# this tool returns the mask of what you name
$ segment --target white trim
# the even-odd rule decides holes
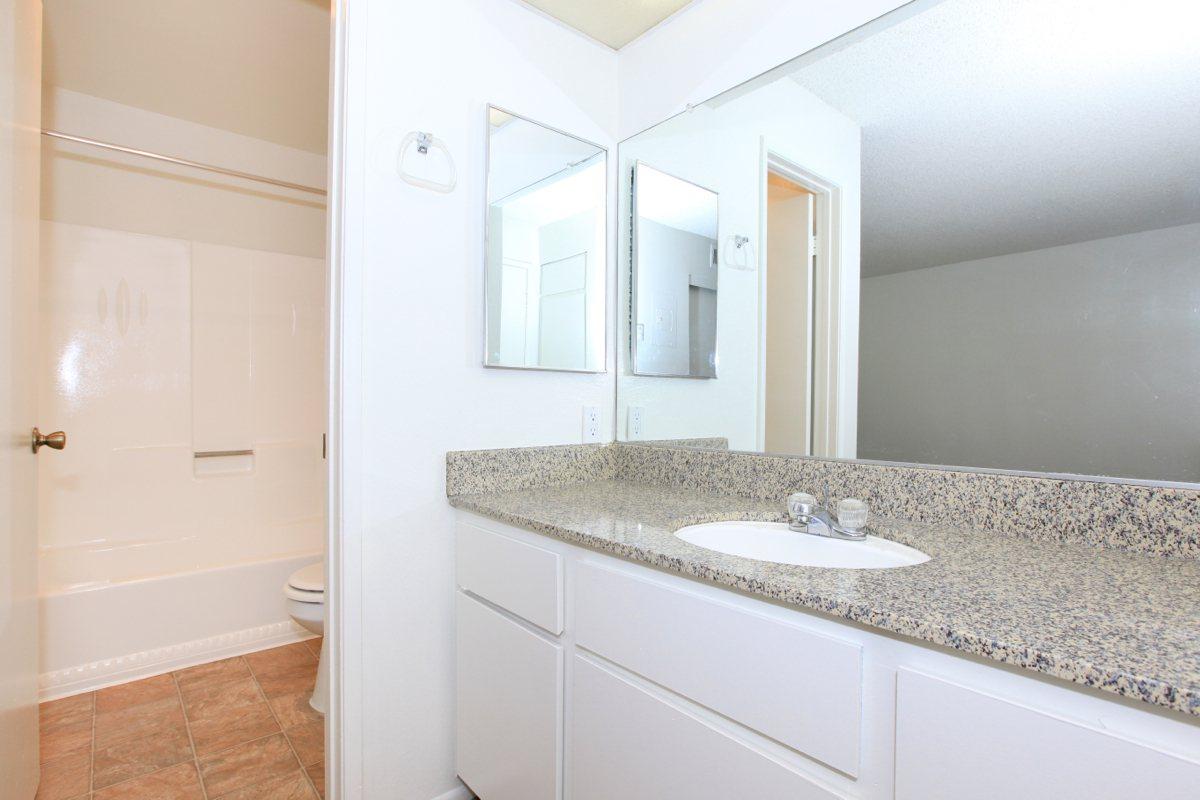
[[[42,674],[39,679],[39,703],[169,672],[179,669],[313,638],[312,634],[288,620],[206,638],[129,654]]]
[[[328,267],[327,374],[326,630],[325,651],[329,677],[329,703],[326,718],[326,796],[331,800],[359,800],[364,796],[361,679],[362,672],[360,514],[359,481],[346,479],[359,465],[355,451],[347,447],[346,442],[360,442],[361,273],[354,265],[361,264],[361,222],[347,214],[347,196],[360,196],[363,173],[361,142],[348,142],[347,119],[361,118],[365,80],[365,3],[358,0],[333,0],[331,7],[327,226]]]

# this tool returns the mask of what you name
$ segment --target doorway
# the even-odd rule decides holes
[[[45,795],[136,794],[176,781],[180,792],[277,791],[315,798],[324,787],[324,726],[317,673],[322,650],[326,509],[327,336],[330,324],[326,202],[330,13],[326,0],[264,0],[260,2],[113,4],[100,0],[1,0],[0,19],[27,50],[0,77],[4,129],[22,133],[0,149],[0,169],[21,208],[4,206],[0,233],[20,240],[19,258],[2,265],[0,307],[29,326],[4,349],[4,394],[22,400],[0,404],[10,443],[1,462],[8,537],[20,541],[6,567],[39,580],[0,606],[0,619],[23,623],[5,628],[10,657],[0,660],[0,680],[20,688],[0,710],[0,771],[14,776],[14,798],[32,798],[39,776]],[[223,786],[206,767],[236,748],[277,750],[283,771],[275,776],[242,774]],[[28,434],[35,423],[47,434],[40,450]]]
[[[765,398],[764,451],[810,455],[812,451],[812,361],[813,283],[815,271],[816,238],[814,193],[772,170],[767,179],[767,251],[765,280],[767,285],[764,394]]]
[[[839,229],[840,191],[836,185],[773,152],[764,152],[763,187],[765,256],[761,280],[759,438],[760,449],[770,452],[830,457],[838,456],[838,343],[840,338],[838,305],[840,260],[837,233]]]

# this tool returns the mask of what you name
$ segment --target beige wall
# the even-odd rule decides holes
[[[811,412],[809,323],[810,306],[809,289],[811,260],[809,246],[811,230],[812,194],[773,174],[768,174],[766,289],[767,304],[764,376],[764,451],[774,453],[809,454],[808,429]]]
[[[43,138],[41,216],[45,220],[319,258],[324,256],[325,216],[323,197],[101,150],[95,147]],[[324,186],[326,157],[61,89],[44,87],[42,127],[307,185]]]

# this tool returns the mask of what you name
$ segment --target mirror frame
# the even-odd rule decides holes
[[[609,148],[597,143],[489,102],[484,104],[484,190],[482,206],[483,228],[482,272],[483,282],[482,300],[483,304],[482,353],[483,368],[493,369],[586,374],[604,374],[608,372],[610,352],[609,310],[610,268],[612,257],[608,249],[612,238],[610,213],[611,181],[609,157],[611,153]],[[488,358],[489,303],[488,298],[488,257],[490,238],[489,222],[491,175],[491,113],[495,110],[591,146],[604,154],[604,197],[603,201],[605,240],[603,295],[604,307],[601,316],[605,326],[600,368],[595,369],[576,369],[538,366],[491,364]]]
[[[664,170],[640,159],[635,159],[630,172],[629,193],[630,220],[629,275],[629,320],[628,333],[630,345],[629,358],[630,375],[642,377],[672,378],[690,380],[713,380],[719,378],[720,366],[720,339],[714,330],[714,366],[712,375],[688,375],[639,371],[637,363],[637,338],[635,334],[637,302],[638,247],[637,176],[639,168],[643,166],[664,175],[710,193],[716,198],[717,230],[716,242],[718,265],[718,306],[715,319],[719,319],[719,274],[721,253],[720,240],[720,193],[709,188]],[[619,314],[621,304],[618,298],[616,305]]]

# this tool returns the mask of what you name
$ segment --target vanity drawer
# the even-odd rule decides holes
[[[978,800],[1084,798],[1088,800],[1128,800],[1132,798],[1179,800],[1200,796],[1200,764],[1084,724],[1005,700],[954,683],[903,668],[898,671],[897,701],[896,800]]]
[[[862,683],[861,647],[725,603],[589,562],[579,566],[575,587],[575,631],[577,645],[853,777],[859,766]]]
[[[777,760],[724,731],[712,720],[704,720],[578,655],[574,658],[572,752],[569,780],[572,800],[664,800],[672,797],[693,800],[728,800],[732,798],[753,798],[757,800],[842,800],[839,796]]]
[[[563,564],[559,554],[479,527],[461,520],[457,526],[456,561],[457,583],[463,589],[555,635],[563,632]]]

